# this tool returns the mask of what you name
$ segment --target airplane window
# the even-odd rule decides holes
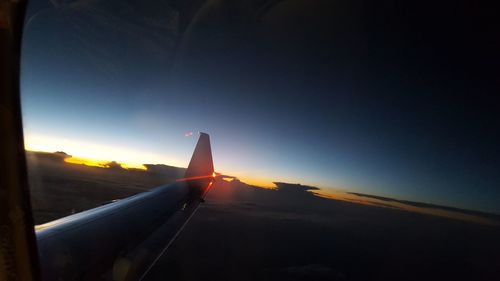
[[[500,277],[500,152],[497,135],[500,130],[499,68],[499,10],[480,2],[453,1],[406,3],[395,1],[218,0],[152,1],[122,0],[31,0],[27,5],[21,52],[21,93],[23,132],[41,280],[489,280]]]

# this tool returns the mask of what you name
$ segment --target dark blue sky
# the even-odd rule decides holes
[[[216,170],[258,182],[285,181],[488,211],[500,213],[500,149],[498,145],[499,119],[499,26],[494,9],[460,2],[404,4],[392,0],[376,4],[366,1],[316,1],[304,7],[305,1],[275,1],[271,6],[262,1],[186,1],[179,4],[174,1],[94,1],[72,1],[56,7],[42,1],[32,4],[30,15],[35,15],[26,27],[23,52],[22,85],[23,113],[28,146],[35,149],[64,150],[73,155],[129,162],[139,161],[186,165],[196,139],[183,137],[186,131],[211,133]]]

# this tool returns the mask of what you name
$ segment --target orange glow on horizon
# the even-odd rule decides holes
[[[253,178],[243,177],[245,178],[240,178],[238,177],[239,180],[249,185],[255,186],[268,189],[275,189],[277,188],[273,182],[271,181],[264,180]]]
[[[147,170],[147,167],[142,164],[134,164],[124,163],[120,163],[121,167],[125,169],[132,169]]]
[[[105,168],[109,168],[110,167],[105,165],[109,162],[105,161],[100,161],[96,160],[84,159],[76,157],[68,157],[64,159],[64,162],[72,164],[76,164],[88,166]]]
[[[78,164],[88,166],[104,168],[111,168],[113,164],[112,165],[113,162],[111,161],[98,160],[88,159],[76,157],[68,157],[64,159],[64,162],[72,164]],[[142,164],[119,163],[115,162],[119,166],[124,169],[134,169],[147,170],[147,168]]]
[[[229,172],[224,174],[232,176],[236,179],[246,184],[263,188],[270,189],[276,189],[276,187],[272,180],[270,179],[252,176],[240,175],[237,173],[233,173]]]
[[[160,154],[149,151],[134,150],[134,148],[126,147],[121,147],[115,144],[104,144],[93,142],[55,137],[40,135],[32,135],[25,131],[25,150],[32,151],[47,152],[51,153],[57,151],[62,151],[77,158],[87,160],[91,160],[87,162],[89,166],[102,166],[100,162],[105,162],[115,161],[121,164],[123,168],[130,168],[145,169],[142,163],[155,164],[163,164],[167,163],[172,166],[182,167],[186,165],[183,161],[163,156]]]

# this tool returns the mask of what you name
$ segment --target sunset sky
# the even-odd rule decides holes
[[[498,93],[498,51],[491,42],[498,39],[483,24],[464,21],[465,14],[448,15],[448,21],[442,22],[441,15],[430,12],[425,22],[402,14],[390,14],[382,19],[367,15],[350,4],[337,4],[338,17],[319,19],[300,15],[295,26],[285,30],[280,23],[301,14],[291,5],[278,5],[263,15],[255,25],[245,25],[237,19],[224,17],[223,13],[201,13],[192,20],[196,25],[184,26],[182,14],[165,2],[145,3],[141,1],[77,1],[55,7],[48,1],[37,1],[30,7],[28,23],[25,30],[22,63],[22,100],[26,149],[41,151],[62,151],[78,157],[137,165],[145,163],[160,163],[187,167],[199,131],[210,133],[215,167],[218,172],[236,176],[247,182],[268,185],[273,181],[300,183],[317,186],[500,213],[500,149],[496,135],[500,131]],[[318,1],[317,9],[332,8],[330,1]]]

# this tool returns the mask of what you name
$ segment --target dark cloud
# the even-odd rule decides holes
[[[416,207],[421,208],[429,208],[442,210],[454,212],[482,217],[496,220],[500,222],[500,215],[471,210],[464,209],[452,207],[433,204],[421,202],[417,202],[405,200],[401,200],[387,197],[380,196],[367,194],[352,192],[347,192],[350,194],[356,195],[356,196],[376,199],[388,202],[394,202]],[[381,203],[376,203],[379,204]]]
[[[113,161],[106,163],[104,166],[104,167],[115,170],[125,170],[121,165],[121,164],[115,161]]]
[[[35,161],[39,160],[42,161],[63,162],[64,162],[64,159],[69,158],[72,156],[64,152],[60,151],[54,152],[56,153],[44,152],[39,152],[27,151],[26,153],[26,157],[31,160]]]
[[[184,174],[186,169],[162,164],[143,164],[147,169],[147,171],[152,173],[169,175],[175,178],[181,178]]]
[[[315,190],[320,190],[320,189],[316,187],[298,184],[287,183],[281,182],[273,182],[276,186],[278,190],[278,191],[285,192],[305,192]]]

